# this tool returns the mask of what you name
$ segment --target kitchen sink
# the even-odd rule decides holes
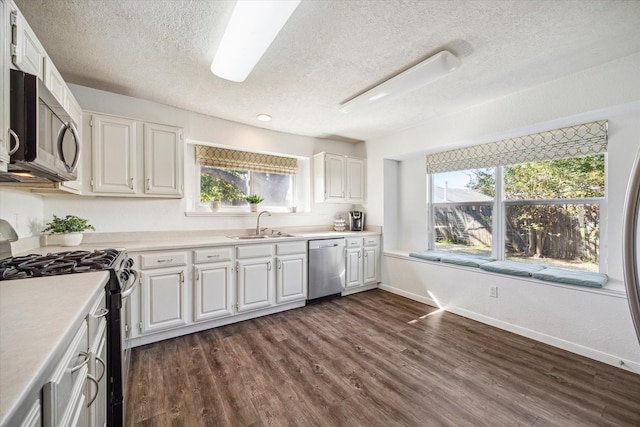
[[[250,235],[234,236],[230,236],[228,237],[237,240],[249,240],[270,239],[286,237],[293,237],[292,235],[286,234],[272,234],[268,235],[265,234],[261,235]]]

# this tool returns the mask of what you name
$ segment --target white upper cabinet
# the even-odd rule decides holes
[[[183,191],[183,132],[181,128],[151,123],[113,116],[93,114],[91,122],[92,132],[92,192],[104,195],[119,195],[143,197],[182,197]]]
[[[11,10],[11,23],[15,29],[13,35],[11,51],[12,61],[17,68],[27,73],[36,75],[44,82],[44,61],[46,54],[44,49],[22,14],[17,9]]]
[[[94,192],[99,193],[136,194],[136,184],[134,176],[134,170],[136,159],[136,122],[129,119],[108,116],[92,115],[92,151],[93,157],[92,161],[93,177],[92,184]]]
[[[363,159],[347,157],[346,162],[347,191],[346,193],[347,201],[351,203],[363,203],[365,200],[365,162]]]
[[[67,90],[66,85],[62,77],[53,63],[48,57],[45,57],[44,81],[45,85],[63,108],[67,109],[67,99],[66,101]]]
[[[365,169],[366,161],[363,159],[328,153],[320,153],[314,156],[314,185],[315,201],[318,203],[326,202],[333,203],[348,203],[355,204],[364,203],[366,196],[366,180]]]
[[[178,128],[156,124],[144,123],[144,132],[145,180],[145,194],[182,196],[183,163],[182,156],[183,151],[182,136],[182,130]]]

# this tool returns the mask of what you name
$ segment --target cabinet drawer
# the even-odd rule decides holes
[[[268,244],[266,245],[244,245],[236,247],[237,255],[237,259],[255,258],[264,257],[269,257],[273,255],[273,245]]]
[[[346,241],[346,246],[349,247],[361,247],[362,245],[362,238],[347,238]]]
[[[296,241],[292,242],[280,243],[276,244],[276,255],[301,254],[306,253],[307,247],[307,241]]]
[[[233,252],[231,247],[221,247],[219,248],[215,248],[196,250],[193,251],[194,263],[201,263],[216,262],[229,261],[233,259]]]
[[[379,243],[379,236],[369,236],[363,238],[365,247],[366,246],[377,246]]]
[[[43,389],[43,418],[46,420],[53,420],[52,425],[59,425],[65,413],[72,409],[68,408],[72,400],[72,396],[76,390],[84,384],[88,370],[87,366],[89,362],[87,324],[84,320],[79,329],[55,371],[50,381],[44,384]]]
[[[165,267],[178,266],[183,266],[187,264],[187,254],[184,252],[162,252],[164,253],[146,254],[140,255],[140,266],[141,270]]]

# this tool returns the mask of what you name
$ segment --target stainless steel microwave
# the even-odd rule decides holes
[[[12,69],[10,77],[10,163],[6,172],[0,174],[0,182],[26,182],[30,183],[71,181],[77,178],[76,168],[80,158],[80,142],[76,125],[65,110],[37,76]]]

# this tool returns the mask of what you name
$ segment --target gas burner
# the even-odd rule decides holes
[[[32,254],[24,256],[4,259],[0,261],[0,280],[9,280],[36,277],[51,276],[92,271],[104,270],[116,267],[115,263],[122,251],[115,249],[104,249],[106,250],[84,251],[70,251],[55,253],[49,253],[45,255]]]

